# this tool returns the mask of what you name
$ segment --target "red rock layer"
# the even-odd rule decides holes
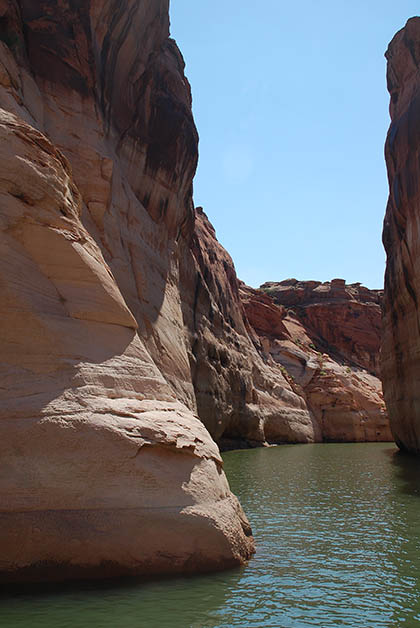
[[[336,279],[324,283],[312,281],[300,282],[291,278],[280,283],[266,283],[261,288],[274,299],[276,303],[294,309],[296,316],[312,334],[318,337],[318,343],[322,343],[325,349],[350,363],[361,367],[379,377],[379,357],[381,338],[381,303],[383,296],[383,291],[368,289],[360,284],[346,284],[344,279]]]
[[[318,424],[321,439],[327,441],[375,441],[392,440],[377,372],[379,353],[381,311],[380,305],[381,291],[369,291],[358,284],[348,285],[342,280],[334,280],[330,283],[302,282],[293,279],[277,283],[271,282],[263,285],[260,290],[254,290],[242,285],[241,295],[249,321],[259,338],[264,351],[289,377],[296,393],[301,395]]]
[[[420,18],[416,17],[409,20],[404,28],[396,34],[389,46],[386,56],[388,61],[387,78],[391,100],[390,105],[391,123],[387,137],[385,151],[390,191],[384,224],[383,239],[387,255],[384,306],[384,332],[381,367],[385,397],[390,417],[392,431],[398,445],[402,448],[420,454],[420,327],[419,323],[420,277],[420,171],[419,160],[420,138]]]

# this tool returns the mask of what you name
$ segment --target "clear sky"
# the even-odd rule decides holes
[[[317,0],[286,1],[278,0],[171,0],[171,34],[177,41],[186,61],[186,73],[192,86],[194,115],[200,136],[200,159],[194,186],[195,204],[203,207],[216,229],[218,238],[232,256],[239,277],[251,286],[292,277],[325,281],[338,277],[374,288],[382,288],[385,258],[381,242],[382,223],[387,200],[387,182],[383,146],[389,122],[384,53],[395,32],[403,27],[408,18],[420,12],[420,3],[409,0]]]

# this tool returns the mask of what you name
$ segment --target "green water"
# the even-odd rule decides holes
[[[285,628],[330,627],[369,628],[420,627],[420,461],[397,454],[394,446],[386,444],[327,444],[321,445],[286,446],[228,453],[224,455],[227,473],[233,490],[238,494],[252,524],[258,548],[255,558],[244,568],[212,575],[159,581],[146,584],[134,581],[104,584],[74,585],[55,590],[22,591],[0,596],[0,628],[205,628],[256,627]]]

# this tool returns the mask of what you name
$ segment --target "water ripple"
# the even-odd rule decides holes
[[[420,626],[420,539],[419,498],[420,472],[415,463],[395,454],[393,445],[375,444],[325,445],[287,446],[225,454],[226,469],[233,489],[238,495],[249,517],[255,533],[258,549],[255,558],[244,568],[225,573],[188,579],[182,578],[145,584],[133,582],[72,587],[56,591],[44,590],[41,595],[20,594],[0,597],[0,628],[65,628],[86,627],[111,628],[313,628],[414,628]]]

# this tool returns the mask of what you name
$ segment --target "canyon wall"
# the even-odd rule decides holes
[[[319,426],[301,395],[295,391],[287,375],[263,354],[259,340],[248,321],[241,300],[240,285],[230,256],[217,240],[213,228],[204,212],[198,207],[192,247],[195,266],[187,265],[188,277],[180,283],[189,286],[184,295],[185,324],[190,338],[192,358],[192,379],[196,393],[197,408],[200,417],[212,434],[223,446],[254,445],[266,442],[277,443],[315,442],[320,439]]]
[[[229,491],[218,449],[198,417],[190,364],[194,359],[184,321],[197,306],[193,290],[197,273],[192,248],[194,221],[191,193],[197,158],[197,134],[191,113],[191,99],[181,54],[168,35],[168,1],[94,0],[83,2],[44,0],[0,1],[0,129],[1,258],[0,481],[0,578],[5,581],[55,579],[218,569],[245,562],[254,551],[250,527],[235,497]],[[181,274],[192,283],[191,307],[184,304]]]
[[[392,440],[379,377],[379,353],[381,333],[381,306],[382,292],[368,289],[358,284],[347,285],[343,279],[335,279],[330,282],[302,281],[291,279],[279,283],[269,282],[256,291],[242,284],[241,294],[248,318],[260,340],[265,355],[281,369],[290,380],[296,393],[300,394],[318,425],[320,440],[349,442],[380,441]]]
[[[420,325],[419,321],[420,279],[420,166],[419,162],[420,142],[420,18],[416,17],[409,20],[404,28],[396,34],[389,46],[386,56],[388,61],[387,78],[390,100],[391,123],[387,137],[385,151],[390,191],[384,224],[383,240],[387,255],[384,307],[384,332],[381,366],[385,397],[390,418],[393,435],[400,448],[416,453],[420,453]]]

